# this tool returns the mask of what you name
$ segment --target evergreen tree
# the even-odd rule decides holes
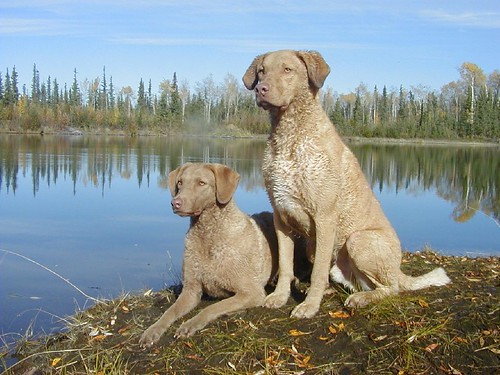
[[[0,104],[3,101],[4,95],[3,78],[2,80],[1,72],[0,75]]]
[[[40,89],[40,95],[39,100],[42,104],[46,104],[47,102],[47,89],[44,82],[43,84],[42,82]]]
[[[99,108],[105,111],[109,110],[108,109],[108,95],[107,90],[108,92],[106,77],[105,65],[103,68],[103,77],[99,93]]]
[[[33,66],[33,73],[31,89],[31,101],[34,103],[38,103],[40,100],[40,85],[39,72],[36,67],[36,63]]]
[[[12,70],[12,77],[11,75],[12,84],[11,82],[13,101],[15,103],[17,103],[19,98],[18,79],[18,74],[16,70],[15,65]]]
[[[109,106],[110,109],[114,109],[115,105],[115,99],[114,86],[112,81],[112,77],[111,75],[110,79],[108,95],[109,96],[108,100]]]
[[[152,83],[150,78],[149,80],[148,88],[147,101],[147,105],[148,109],[150,112],[154,112],[153,109],[153,104],[152,87]]]
[[[47,80],[47,102],[50,106],[52,103],[52,94],[51,79],[50,74]]]
[[[145,89],[143,79],[141,78],[139,85],[137,97],[137,108],[141,111],[147,108],[147,104],[145,94]]]
[[[400,87],[399,96],[398,113],[397,111],[398,121],[401,123],[405,121],[406,121],[407,117],[408,117],[406,96],[402,84]]]
[[[5,89],[3,99],[3,104],[5,105],[9,105],[14,103],[11,78],[9,72],[8,68],[6,71],[5,78]]]
[[[374,126],[376,126],[378,124],[379,118],[378,108],[379,104],[379,95],[377,86],[376,84],[374,88],[373,99],[372,113],[371,118]]]
[[[380,119],[383,125],[387,125],[389,122],[390,115],[389,117],[390,109],[388,95],[386,86],[384,85],[380,102],[379,109],[379,113]]]
[[[54,79],[53,84],[53,89],[52,100],[53,104],[59,104],[60,100],[59,87],[57,80],[58,79]]]
[[[362,106],[360,93],[358,89],[356,92],[354,107],[353,114],[353,119],[354,125],[359,126],[363,125],[363,110]]]
[[[170,112],[172,116],[172,118],[177,124],[179,121],[181,116],[182,110],[182,104],[179,92],[176,73],[174,72],[173,78],[171,86]]]
[[[81,95],[77,80],[77,71],[75,67],[74,72],[74,77],[72,86],[70,90],[69,97],[70,105],[73,106],[80,106],[81,104]]]

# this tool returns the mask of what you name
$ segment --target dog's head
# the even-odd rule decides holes
[[[204,210],[217,204],[224,205],[230,201],[237,187],[239,181],[240,175],[230,168],[222,164],[192,163],[186,163],[169,173],[168,178],[168,184],[173,198],[171,202],[173,211],[180,216],[199,216]]]
[[[257,56],[250,65],[243,77],[243,82],[246,88],[255,91],[257,105],[265,109],[279,108],[282,111],[286,110],[294,99],[307,93],[312,93],[314,97],[322,86],[326,78],[330,72],[330,68],[323,58],[318,52],[310,51],[302,51],[282,50]]]

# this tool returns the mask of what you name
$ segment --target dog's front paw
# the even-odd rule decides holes
[[[295,307],[292,311],[291,316],[297,318],[301,319],[306,318],[310,318],[314,316],[319,310],[319,304],[318,304],[305,301]]]
[[[266,297],[263,306],[269,308],[279,308],[285,305],[288,300],[289,296],[289,293],[280,293],[275,291]]]
[[[139,341],[139,344],[144,348],[149,348],[153,346],[156,342],[158,342],[165,330],[160,327],[156,326],[158,325],[153,324],[143,333]]]
[[[177,330],[175,334],[175,338],[185,338],[189,337],[193,335],[199,330],[202,328],[190,320],[188,320],[188,321],[182,324]]]

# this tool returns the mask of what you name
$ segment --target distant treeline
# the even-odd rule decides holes
[[[112,76],[108,78],[104,67],[101,77],[79,81],[75,68],[72,85],[62,84],[55,78],[40,79],[40,73],[34,64],[31,85],[19,87],[19,78],[15,67],[0,75],[0,129],[21,132],[62,131],[72,128],[90,132],[117,131],[133,134],[149,132],[160,133],[177,133],[249,135],[267,133],[269,129],[267,114],[255,105],[253,93],[244,88],[240,79],[228,73],[222,83],[216,83],[211,75],[191,88],[187,80],[179,82],[174,72],[172,80],[164,80],[154,87],[150,79],[147,83],[141,78],[136,90],[129,86],[118,89],[114,86]],[[322,104],[341,134],[348,136],[405,138],[429,138],[500,139],[500,71],[496,70],[487,76],[476,64],[465,62],[458,70],[460,78],[443,86],[438,92],[422,86],[391,88],[386,87],[369,89],[362,82],[353,93],[339,94],[327,86],[321,93]]]

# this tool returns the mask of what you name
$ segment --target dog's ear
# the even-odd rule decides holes
[[[330,68],[319,52],[313,51],[298,51],[297,53],[299,57],[303,60],[306,66],[310,83],[314,88],[319,89],[322,87],[326,78],[330,72]]]
[[[252,90],[254,89],[258,82],[258,78],[257,71],[258,67],[262,62],[263,59],[265,55],[260,55],[256,57],[255,58],[246,71],[243,77],[243,82],[245,86],[248,90]]]
[[[187,165],[191,163],[186,163],[172,171],[168,174],[168,186],[171,193],[172,197],[176,197],[174,196],[177,195],[177,177],[181,171]]]
[[[212,170],[215,176],[216,192],[216,197],[218,202],[222,204],[227,204],[231,199],[233,195],[236,190],[240,178],[239,174],[230,168],[224,165],[220,164],[211,164]]]

